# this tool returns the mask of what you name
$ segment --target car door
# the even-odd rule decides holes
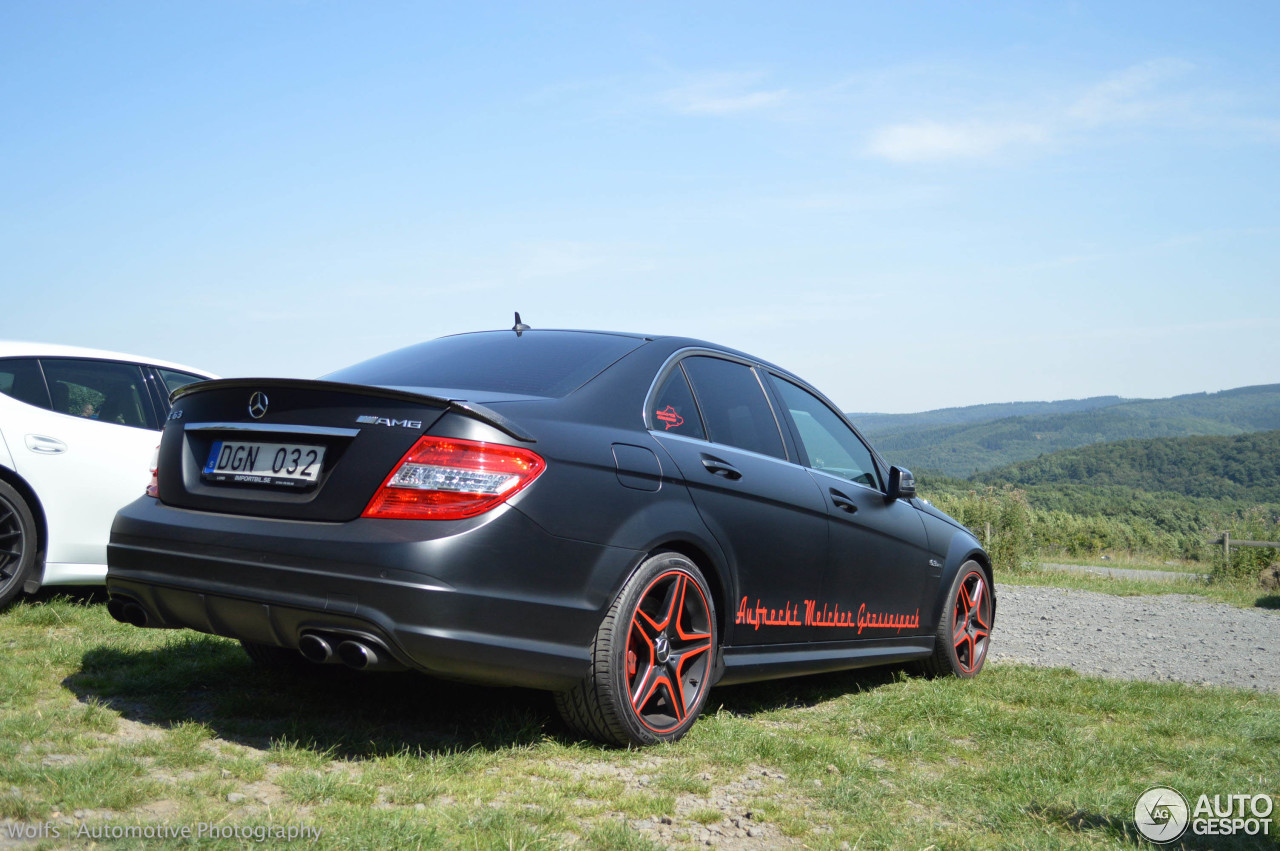
[[[159,439],[158,423],[146,386],[142,368],[135,363],[69,358],[41,358],[40,363],[48,393],[48,406],[23,406],[21,423],[5,428],[16,470],[28,481],[41,501],[49,532],[47,563],[104,565],[110,525],[118,509],[143,494],[150,477],[149,465]]]
[[[805,603],[817,597],[827,556],[827,519],[823,496],[805,470],[790,461],[776,415],[753,366],[738,360],[702,354],[685,357],[670,368],[651,397],[646,415],[653,435],[674,460],[703,519],[729,559],[739,588],[728,617],[734,646],[808,641],[811,631],[804,623]]]
[[[923,520],[916,509],[906,501],[886,499],[881,473],[869,448],[837,412],[816,394],[785,378],[772,374],[768,376],[802,457],[823,496],[830,521],[830,547],[820,603],[815,619],[817,640],[840,640],[882,638],[921,634],[924,600],[931,597],[932,557]]]
[[[0,357],[0,462],[16,470],[14,456],[22,444],[23,425],[31,408],[47,408],[49,404],[48,394],[38,360],[33,357]]]

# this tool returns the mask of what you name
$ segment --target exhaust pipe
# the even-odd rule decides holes
[[[334,657],[333,648],[328,640],[316,633],[305,633],[299,640],[298,649],[302,656],[313,663],[319,664],[340,661]]]
[[[124,600],[117,597],[113,597],[108,600],[106,607],[109,615],[118,622],[124,623],[128,622],[123,615],[123,611],[126,604]]]
[[[146,627],[150,618],[142,606],[135,602],[117,597],[109,599],[107,606],[108,614],[118,622],[130,624],[136,627]]]
[[[337,653],[342,662],[355,670],[403,670],[403,665],[393,659],[385,649],[364,641],[346,640],[337,646]]]
[[[137,603],[130,602],[124,605],[122,613],[125,621],[136,627],[146,627],[149,619],[148,613]]]
[[[372,666],[376,666],[379,660],[375,649],[355,640],[346,640],[339,645],[337,651],[341,661],[350,667],[359,670],[363,670]]]

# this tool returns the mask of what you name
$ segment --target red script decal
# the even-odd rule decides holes
[[[749,625],[758,630],[761,625],[776,626],[800,626],[854,628],[859,635],[864,629],[891,629],[899,633],[904,629],[913,629],[919,627],[919,609],[911,615],[868,611],[865,603],[860,605],[856,613],[849,609],[842,610],[838,604],[832,608],[826,603],[819,610],[817,601],[803,600],[803,616],[800,606],[795,606],[788,600],[781,609],[771,609],[764,607],[758,599],[754,607],[749,606],[747,597],[743,597],[736,612],[735,623]]]
[[[666,424],[666,429],[668,430],[674,427],[678,427],[683,424],[684,420],[675,410],[673,406],[669,405],[663,409],[656,412],[655,417]]]

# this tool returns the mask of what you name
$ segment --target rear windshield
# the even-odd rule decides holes
[[[581,386],[627,353],[640,346],[645,340],[623,336],[584,332],[525,331],[520,337],[510,331],[467,334],[436,339],[385,354],[322,377],[329,380],[370,385],[445,388],[560,398]]]

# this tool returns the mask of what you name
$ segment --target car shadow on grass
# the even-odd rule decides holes
[[[1095,812],[1056,805],[1031,804],[1024,809],[1038,820],[1064,825],[1079,833],[1108,835],[1122,846],[1132,846],[1152,848],[1168,847],[1185,851],[1198,851],[1265,848],[1275,848],[1270,836],[1250,836],[1242,832],[1237,835],[1198,836],[1189,829],[1175,842],[1166,846],[1146,839],[1134,821],[1116,818]]]
[[[896,682],[906,674],[901,666],[880,666],[736,685],[715,687],[710,693],[703,713],[726,712],[746,716],[782,709],[811,707],[849,695],[873,691]]]
[[[550,693],[526,689],[484,687],[451,682],[415,673],[359,673],[337,665],[314,666],[295,673],[276,673],[253,664],[235,642],[194,634],[159,648],[136,650],[102,645],[85,651],[80,670],[62,683],[83,702],[95,701],[116,711],[128,720],[164,728],[187,722],[202,723],[220,738],[260,749],[275,743],[290,743],[342,758],[368,758],[403,753],[445,753],[474,748],[498,750],[531,745],[548,738],[567,745],[580,741],[559,719]],[[869,669],[713,689],[704,711],[748,716],[781,708],[815,705],[850,693],[876,689],[896,680],[893,670]]]

